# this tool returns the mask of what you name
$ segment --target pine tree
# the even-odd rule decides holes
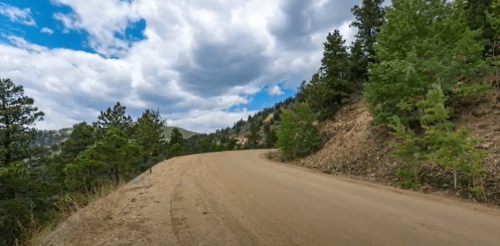
[[[169,140],[170,151],[173,156],[178,156],[184,148],[184,139],[181,132],[180,132],[178,128],[174,128],[171,133],[170,142]]]
[[[98,121],[93,123],[95,127],[102,131],[101,133],[113,127],[118,127],[122,129],[127,129],[132,122],[132,118],[130,116],[126,116],[125,113],[126,107],[117,102],[113,109],[109,108],[105,111],[101,111],[100,115],[98,117]]]
[[[250,129],[248,136],[248,144],[254,148],[258,145],[258,143],[261,139],[261,137],[259,133],[259,128],[257,123],[251,125],[249,131]]]
[[[45,184],[40,181],[33,169],[32,161],[35,156],[36,152],[28,147],[29,142],[35,139],[36,131],[33,126],[36,121],[43,120],[44,113],[38,110],[38,108],[33,106],[35,100],[25,95],[23,86],[17,86],[9,79],[0,79],[0,245],[14,245],[15,240],[23,238],[23,232],[35,222],[40,221],[40,210],[48,208],[42,206],[44,201]]]
[[[282,110],[281,117],[281,121],[276,132],[277,140],[276,145],[280,150],[282,159],[287,159],[294,158],[298,156],[311,153],[319,147],[321,137],[317,128],[317,127],[312,124],[316,117],[307,104],[308,103],[299,103],[295,109],[291,110]]]
[[[384,1],[382,0],[363,0],[361,7],[355,5],[351,10],[355,18],[350,27],[354,26],[354,27],[358,28],[358,32],[355,36],[357,39],[351,49],[351,67],[354,74],[350,77],[355,81],[368,79],[367,67],[369,63],[375,63],[375,53],[373,47],[376,41],[376,37],[381,28],[385,23],[385,10],[381,6]]]
[[[487,12],[493,12],[492,5],[493,0],[466,0],[465,3],[465,14],[467,21],[468,25],[471,30],[480,30],[481,34],[480,36],[484,43],[485,47],[483,54],[485,56],[490,57],[494,55],[494,53],[499,54],[500,50],[498,47],[494,49],[495,45],[495,38],[500,32],[491,27],[490,23],[487,19]],[[497,11],[496,15],[500,14]]]
[[[0,167],[7,167],[11,164],[32,157],[33,151],[28,148],[29,142],[35,139],[36,134],[36,130],[31,127],[37,120],[43,120],[44,112],[38,111],[38,107],[33,107],[34,99],[24,95],[24,90],[23,86],[17,86],[9,79],[0,79],[0,148],[1,152],[0,161]]]
[[[394,116],[392,123],[388,125],[395,131],[393,135],[400,141],[398,142],[391,143],[391,146],[395,148],[392,153],[392,157],[400,160],[401,162],[399,169],[399,173],[403,178],[401,185],[406,188],[410,188],[417,189],[419,184],[418,179],[418,173],[421,168],[421,161],[425,156],[421,154],[422,150],[418,145],[419,143],[423,142],[423,139],[416,137],[414,132],[403,125],[397,116]]]
[[[100,178],[107,179],[109,174],[113,175],[116,184],[118,184],[120,179],[120,175],[124,175],[126,178],[133,172],[134,165],[138,163],[138,158],[142,150],[135,140],[131,140],[121,128],[117,127],[112,127],[107,130],[103,139],[97,142],[77,157],[74,163],[67,164],[64,171],[67,176],[65,183],[70,189],[82,189],[96,185]]]
[[[487,71],[488,67],[481,58],[482,44],[476,40],[477,33],[469,30],[465,20],[463,8],[463,0],[459,0],[449,3],[438,0],[408,0],[406,1],[394,1],[392,8],[388,10],[386,16],[388,21],[377,35],[377,43],[373,45],[376,52],[375,58],[378,62],[370,65],[370,80],[365,85],[365,96],[374,119],[374,124],[388,123],[393,115],[397,115],[403,123],[418,121],[419,114],[416,110],[415,104],[423,98],[433,83],[440,83],[445,94],[449,94],[457,83],[457,79],[461,74],[472,79],[477,75],[477,70]]]
[[[488,45],[490,45],[489,51],[495,68],[495,74],[497,78],[499,74],[499,67],[500,47],[500,1],[496,0],[493,0],[490,10],[486,14],[487,23],[490,27],[491,33],[491,37],[485,37],[489,39]]]
[[[324,50],[320,72],[321,80],[325,81],[327,88],[325,88],[330,95],[331,105],[327,105],[332,109],[335,109],[341,106],[344,101],[349,98],[349,95],[352,91],[352,85],[348,82],[349,76],[349,69],[347,48],[343,39],[338,30],[335,30],[333,34],[329,33],[327,37],[327,42],[324,43]]]
[[[469,137],[468,131],[463,127],[457,130],[454,130],[453,124],[448,121],[450,110],[444,107],[444,95],[440,84],[433,84],[431,89],[427,94],[424,100],[418,103],[418,106],[424,108],[424,113],[421,119],[423,126],[426,131],[425,136],[425,141],[430,152],[427,157],[434,162],[442,166],[445,170],[449,170],[453,171],[453,181],[454,189],[457,189],[457,174],[459,172],[465,175],[477,175],[483,170],[482,163],[483,158],[489,153],[483,151],[479,151],[473,148],[479,141],[479,139]],[[474,187],[477,183],[473,182]]]
[[[63,185],[66,177],[63,171],[67,164],[74,162],[76,158],[88,148],[94,144],[96,140],[95,135],[95,128],[91,125],[89,125],[85,122],[80,122],[82,123],[75,124],[71,133],[68,139],[62,143],[61,149],[61,153],[52,158],[46,158],[45,164],[46,170],[46,174],[51,183],[58,185]],[[61,191],[64,187],[60,187]]]
[[[166,145],[163,135],[163,129],[167,121],[161,118],[158,111],[157,112],[147,109],[137,121],[133,128],[133,137],[142,148],[143,152],[141,156],[147,159],[147,163],[151,166],[153,161],[159,161],[158,156],[164,152]],[[142,167],[143,170],[149,168],[149,167]]]
[[[349,80],[356,83],[357,82],[366,81],[368,78],[368,60],[365,55],[363,49],[361,39],[357,39],[353,44],[350,49],[349,61],[350,71],[350,75]]]

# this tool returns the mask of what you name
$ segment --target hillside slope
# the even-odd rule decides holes
[[[164,135],[166,139],[170,139],[170,136],[174,128],[175,130],[175,128],[179,129],[180,132],[184,138],[185,139],[198,134],[200,134],[195,132],[189,131],[179,127],[166,126],[162,129],[164,129]]]
[[[364,97],[358,96],[353,102],[345,106],[334,115],[333,120],[329,120],[321,124],[321,130],[331,138],[322,148],[314,154],[295,162],[299,165],[317,169],[323,172],[341,174],[396,186],[397,182],[395,174],[397,167],[397,161],[390,156],[390,142],[394,140],[387,127],[381,126],[372,126],[370,123],[372,119],[366,107]],[[483,139],[482,143],[478,144],[476,148],[488,149],[493,153],[485,159],[486,170],[488,174],[484,184],[485,194],[477,199],[493,204],[500,205],[500,89],[494,89],[486,95],[465,99],[455,102],[455,115],[452,120],[458,127],[466,126],[472,137],[479,137]],[[422,181],[421,191],[425,192],[435,192],[444,193],[468,199],[475,200],[465,187],[461,187],[457,190],[453,190],[451,186],[452,174],[434,166],[425,166],[423,171],[419,173],[419,177]]]

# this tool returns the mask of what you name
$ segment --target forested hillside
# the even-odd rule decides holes
[[[0,149],[0,245],[29,244],[30,238],[44,227],[54,225],[78,207],[87,205],[91,196],[111,185],[129,181],[158,162],[172,157],[197,153],[254,148],[279,148],[278,157],[282,161],[304,158],[333,143],[340,149],[347,146],[339,140],[351,141],[341,134],[366,134],[370,131],[378,131],[391,136],[372,141],[382,146],[387,155],[381,156],[395,165],[391,177],[400,187],[416,189],[429,180],[449,181],[446,187],[453,191],[460,191],[481,201],[497,197],[499,179],[483,161],[498,153],[497,149],[480,147],[483,139],[470,133],[467,125],[456,119],[465,115],[459,112],[469,100],[477,107],[483,98],[489,98],[489,109],[471,113],[479,117],[487,117],[500,110],[499,74],[500,0],[457,0],[452,2],[439,0],[393,0],[391,6],[384,8],[381,0],[363,0],[362,4],[351,9],[356,19],[350,24],[357,28],[356,41],[348,45],[338,30],[333,30],[326,37],[321,65],[308,81],[302,81],[296,95],[237,122],[233,126],[208,134],[196,134],[176,128],[168,128],[158,111],[146,110],[136,121],[126,114],[126,107],[118,103],[102,112],[93,123],[80,122],[69,129],[39,132],[33,126],[35,122],[43,119],[44,113],[38,110],[33,99],[24,93],[24,88],[7,78],[0,81]],[[351,105],[355,108],[367,107],[359,112],[365,117],[354,125],[363,127],[363,131],[351,132],[353,125],[323,130],[333,122],[340,123]],[[344,169],[351,173],[351,168],[368,162],[363,158],[337,164],[323,163],[332,166],[327,172]],[[52,149],[38,148],[61,143]],[[436,173],[441,179],[429,175],[430,171]],[[490,160],[488,165],[500,165]],[[374,151],[383,149],[372,146]],[[497,128],[491,128],[486,136]]]

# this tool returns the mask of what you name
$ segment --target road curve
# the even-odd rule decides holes
[[[206,245],[407,245],[500,245],[500,212],[477,205],[466,204],[444,198],[333,176],[298,167],[266,160],[263,156],[268,150],[248,150],[202,154],[175,158],[156,165],[151,174],[146,173],[146,185],[134,187],[138,182],[131,182],[121,196],[122,212],[127,205],[135,210],[134,218],[112,215],[113,219],[124,218],[129,221],[136,219],[136,225],[125,228],[126,222],[115,226],[97,229],[97,237],[88,236],[98,241],[87,241],[89,245],[98,245],[100,236],[107,235],[102,241],[108,241],[110,245]],[[119,230],[129,230],[124,234],[120,235]]]

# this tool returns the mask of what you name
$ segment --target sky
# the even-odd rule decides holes
[[[191,131],[209,133],[221,128],[232,127],[234,123],[295,94],[297,86],[304,80],[308,81],[320,66],[327,33],[338,29],[348,45],[352,43],[357,30],[348,26],[354,19],[350,9],[361,0],[130,0],[0,0],[0,79],[10,78],[16,85],[23,85],[26,95],[35,99],[35,106],[45,113],[44,120],[36,123],[38,129],[58,129],[72,126],[82,121],[95,122],[99,113],[119,102],[126,107],[126,113],[137,119],[145,109],[159,110],[169,126],[178,126]]]

